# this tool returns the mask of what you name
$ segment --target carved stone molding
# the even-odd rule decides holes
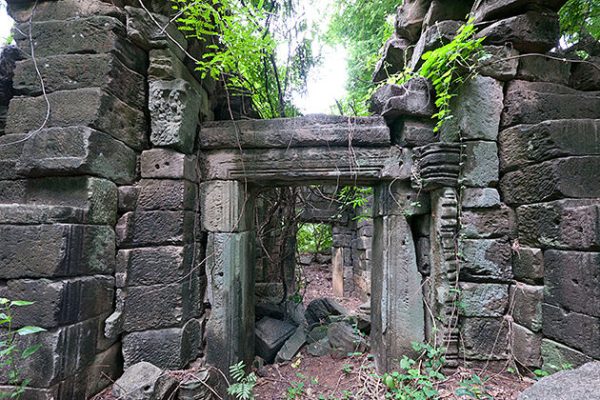
[[[460,162],[462,151],[460,143],[433,143],[428,145],[416,148],[414,154],[415,158],[413,180],[413,184],[426,190],[431,190],[443,187],[457,187],[460,173]]]

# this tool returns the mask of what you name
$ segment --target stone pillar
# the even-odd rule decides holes
[[[425,338],[425,321],[421,274],[417,268],[415,245],[407,217],[415,212],[415,194],[408,183],[400,182],[392,184],[381,184],[375,188],[374,215],[372,290],[372,331],[371,335],[378,369],[383,371],[395,368],[399,359],[404,355],[413,356],[412,342],[422,342]]]
[[[244,183],[236,181],[210,181],[200,184],[200,191],[202,214],[202,228],[209,233],[206,254],[206,273],[208,280],[207,298],[210,305],[210,315],[207,325],[207,362],[228,375],[229,366],[243,360],[248,367],[254,358],[254,324],[255,320],[254,307],[254,293],[255,235],[253,224],[253,213],[252,198]]]

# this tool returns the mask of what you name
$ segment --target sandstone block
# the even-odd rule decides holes
[[[0,226],[0,278],[5,279],[74,276],[81,275],[112,274],[114,270],[115,236],[113,229],[108,227],[77,225],[55,225],[23,226],[4,225]]]
[[[461,205],[464,209],[481,208],[499,208],[501,205],[500,195],[497,189],[491,188],[467,188],[463,190],[462,201]]]
[[[253,214],[250,195],[246,191],[242,182],[238,181],[211,181],[200,184],[200,193],[201,221],[203,229],[210,232],[231,232],[244,231],[249,229],[252,223]]]
[[[117,189],[114,183],[103,179],[84,177],[65,177],[61,178],[48,178],[6,181],[0,181],[0,222],[7,224],[73,223],[107,225],[114,225],[116,218]]]
[[[536,124],[547,120],[568,119],[600,119],[600,97],[593,93],[585,92],[580,92],[562,85],[550,83],[520,81],[516,80],[509,83],[506,91],[504,112],[501,121],[501,127],[508,127],[520,124]]]
[[[414,49],[409,65],[413,70],[417,70],[424,62],[422,56],[429,51],[431,51],[450,43],[455,36],[462,23],[461,21],[452,21],[448,20],[438,22],[433,26],[426,28],[420,37]]]
[[[517,207],[517,212],[520,243],[527,246],[542,248],[573,249],[589,250],[600,248],[600,213],[596,200],[560,200],[546,203]]]
[[[541,7],[549,9],[557,12],[566,1],[564,0],[484,0],[475,2],[472,12],[477,22],[486,21],[502,18],[510,17],[518,13],[538,9]]]
[[[491,56],[489,59],[481,62],[478,71],[480,75],[490,77],[503,82],[512,80],[516,76],[519,64],[518,56],[519,52],[514,49],[510,46],[495,46],[489,45],[484,47],[484,51]]]
[[[517,250],[513,252],[512,262],[513,266],[513,274],[517,280],[532,284],[541,283],[544,278],[544,264],[543,253],[541,249],[520,246]]]
[[[140,160],[141,178],[156,178],[179,179],[185,179],[194,182],[198,179],[196,168],[196,157],[182,154],[172,150],[164,149],[153,149],[142,152]]]
[[[535,333],[524,327],[513,322],[511,325],[512,338],[511,343],[512,349],[512,353],[519,364],[527,368],[540,368],[542,365],[542,358],[541,351],[542,335]]]
[[[518,400],[554,399],[587,398],[591,400],[600,398],[600,381],[598,378],[600,375],[600,362],[591,362],[573,370],[561,371],[544,378],[520,394]]]
[[[559,306],[574,311],[600,318],[600,293],[598,289],[600,285],[600,253],[549,250],[544,252],[545,272],[545,282],[544,301],[552,305]]]
[[[460,284],[461,296],[459,311],[461,315],[469,317],[500,317],[504,315],[508,306],[509,301],[508,290],[508,285],[501,284],[473,283],[464,282]]]
[[[432,0],[426,15],[425,15],[423,23],[423,29],[427,29],[428,27],[433,26],[436,22],[448,20],[463,20],[469,13],[473,4],[473,0],[454,0],[450,1],[446,0]]]
[[[417,41],[421,32],[423,21],[428,10],[431,0],[407,0],[397,9],[396,26],[396,31],[400,37],[405,37],[413,42]]]
[[[123,339],[123,355],[126,368],[138,362],[145,361],[165,369],[181,369],[186,367],[188,363],[197,357],[203,335],[201,324],[198,320],[192,319],[187,322],[183,328],[175,328],[152,330],[141,332],[136,332],[125,335]]]
[[[593,358],[600,358],[600,318],[593,317],[587,315],[569,311],[547,304],[543,304],[542,308],[544,324],[543,329],[544,336],[550,339],[558,341],[583,353]]]
[[[516,322],[534,332],[540,332],[542,328],[542,302],[544,299],[544,286],[532,286],[521,283],[517,283],[515,286],[511,287],[511,299],[513,303],[511,306],[513,312],[512,315],[515,321]]]
[[[394,35],[385,43],[382,58],[378,61],[373,74],[372,80],[376,83],[384,81],[389,77],[403,70],[408,60],[410,60],[412,53],[412,47],[410,41]]]
[[[39,176],[86,175],[93,175],[105,178],[118,183],[131,183],[136,177],[136,155],[133,150],[105,133],[87,127],[73,127],[69,128],[51,128],[45,129],[30,137],[24,145],[22,154],[15,166],[21,175],[35,177]]]
[[[290,337],[297,331],[295,326],[286,322],[266,317],[257,322],[255,331],[256,337],[256,354],[268,362],[272,362],[279,351]]]
[[[437,139],[437,135],[434,131],[434,123],[430,121],[424,121],[409,119],[398,119],[393,125],[391,129],[392,139],[392,143],[405,147],[416,147],[423,146],[436,141]]]
[[[64,21],[53,20],[34,23],[32,27],[32,38],[35,44],[35,57],[44,57],[65,54],[88,54],[111,53],[117,56],[128,67],[140,73],[144,73],[147,66],[147,57],[146,53],[125,39],[125,26],[116,18],[105,16],[97,16],[84,18],[75,18]],[[29,49],[29,28],[26,23],[17,25],[14,38],[19,48],[24,49]]]
[[[35,21],[66,20],[73,18],[83,18],[95,16],[110,16],[125,22],[125,12],[117,6],[103,2],[98,1],[80,0],[62,0],[59,2],[52,1],[39,3],[35,9]],[[18,23],[28,23],[32,15],[33,4],[29,2],[17,1],[11,1],[9,11],[12,18]]]
[[[547,82],[555,83],[564,85],[568,85],[571,71],[571,64],[568,60],[561,61],[547,57],[535,55],[530,55],[520,59],[519,64],[519,69],[516,78],[521,80]]]
[[[178,246],[167,246],[152,248],[141,248],[129,250],[119,250],[117,257],[117,268],[116,266],[117,287],[145,286],[180,283],[189,279],[188,275],[192,266],[192,262],[194,247],[191,245],[186,247]]]
[[[46,93],[50,93],[58,91],[97,87],[116,97],[126,103],[142,110],[146,106],[145,85],[145,80],[142,75],[129,69],[116,57],[110,54],[73,54],[71,55],[50,56],[38,60],[38,67],[42,76]],[[31,96],[37,96],[42,94],[39,78],[31,60],[17,62],[13,84],[16,94]]]
[[[573,120],[552,120],[533,125],[520,125],[503,130],[500,134],[500,164],[503,171],[511,170],[531,164],[540,162],[559,157],[593,155],[600,155],[600,144],[596,138],[600,129],[600,119],[577,119]]]
[[[600,90],[600,71],[593,66],[587,63],[578,63],[573,66],[571,73],[570,86],[578,90],[591,91],[596,91]],[[588,60],[596,65],[600,64],[600,57],[592,57]]]
[[[462,177],[464,185],[475,187],[483,187],[495,185],[499,179],[499,168],[498,147],[495,142],[479,141],[467,142],[464,150],[465,158]]]
[[[155,48],[170,48],[180,54],[183,59],[183,51],[179,46],[187,50],[187,41],[183,33],[177,29],[176,24],[170,22],[169,17],[154,13],[150,15],[142,8],[136,7],[126,6],[125,9],[127,13],[127,35],[134,43],[145,50],[149,50]]]
[[[160,147],[170,147],[188,154],[193,152],[197,130],[198,118],[202,99],[194,90],[190,84],[183,80],[173,80],[171,81],[151,81],[149,85],[149,107],[152,120],[150,139],[153,145]]]
[[[545,53],[556,45],[560,34],[557,14],[553,13],[542,13],[532,11],[519,15],[500,20],[483,29],[476,34],[477,38],[486,37],[485,42],[489,44],[503,45],[507,42],[511,42],[514,48],[523,53]]]
[[[473,360],[496,360],[508,358],[508,329],[507,322],[500,318],[464,318],[460,328],[463,345],[460,350],[461,356]]]
[[[122,101],[98,88],[85,88],[68,91],[57,91],[48,95],[51,113],[46,125],[46,128],[76,126],[89,127],[103,132],[124,143],[135,150],[140,150],[145,147],[147,140],[145,136],[146,129],[146,121],[143,112],[128,105]],[[6,129],[7,133],[26,133],[40,128],[45,120],[47,107],[44,97],[16,97],[11,100]]]
[[[383,184],[375,188],[373,198],[373,217],[394,215],[405,216],[425,215],[429,213],[430,209],[430,199],[428,195],[412,188],[408,182],[397,182],[389,184]]]
[[[434,102],[435,98],[431,84],[425,78],[414,78],[409,81],[400,87],[402,89],[396,95],[396,93],[386,101],[381,113],[388,122],[392,121],[401,116],[424,117],[431,117],[436,111]]]
[[[121,214],[135,210],[137,205],[140,190],[139,186],[131,185],[127,186],[119,186],[118,191],[118,210],[119,214]]]
[[[16,179],[20,177],[16,169],[16,164],[21,156],[22,150],[29,136],[26,134],[10,134],[6,135],[0,135],[0,179]]]
[[[464,210],[461,221],[462,225],[461,229],[467,238],[496,238],[508,235],[513,236],[515,232],[515,218],[514,211],[504,205],[500,209],[480,210]]]
[[[12,299],[25,299],[36,303],[26,308],[16,309],[14,313],[13,326],[18,327],[29,325],[39,326],[48,328],[80,322],[111,311],[114,291],[114,278],[107,276],[94,276],[58,281],[53,281],[46,279],[30,280],[32,279],[9,280],[5,287],[0,288],[0,297]]]
[[[188,211],[137,211],[124,214],[120,219],[116,227],[117,238],[117,242],[120,247],[135,247],[151,245],[176,245],[184,243],[190,243],[194,238],[194,229],[196,221],[196,216],[194,212]]]
[[[511,247],[509,242],[504,239],[465,239],[461,241],[462,247],[463,261],[461,265],[460,273],[461,279],[477,281],[482,280],[492,280],[507,281],[512,278],[511,267]]]
[[[573,367],[577,367],[593,360],[592,358],[574,349],[557,342],[547,339],[543,339],[541,348],[544,370],[555,372],[559,370],[564,370],[565,366],[569,365]]]
[[[137,199],[137,209],[146,211],[161,210],[195,210],[198,197],[198,187],[196,184],[186,180],[144,179],[139,184],[139,195]]]

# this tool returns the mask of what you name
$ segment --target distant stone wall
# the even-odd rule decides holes
[[[559,30],[556,12],[566,1],[474,1],[408,0],[398,10],[395,34],[388,42],[373,79],[378,82],[407,65],[418,68],[422,53],[448,43],[470,10],[492,57],[480,70],[480,75],[464,84],[453,104],[453,120],[446,124],[440,135],[434,134],[431,121],[433,92],[427,82],[413,79],[402,87],[386,84],[373,97],[373,110],[385,116],[397,144],[415,148],[420,179],[416,184],[431,192],[432,208],[431,237],[416,241],[422,255],[432,246],[427,262],[432,268],[425,286],[431,309],[440,314],[451,365],[457,365],[459,359],[500,369],[513,359],[527,368],[579,365],[591,359],[599,359],[600,327],[598,212],[600,193],[600,140],[597,134],[600,126],[600,54],[593,53],[589,63],[562,61],[567,56],[550,53],[542,55],[558,45]],[[450,185],[458,160],[463,163],[457,189],[439,189]],[[421,232],[426,223],[414,223],[413,232]],[[452,151],[452,143],[460,144],[463,150]]]

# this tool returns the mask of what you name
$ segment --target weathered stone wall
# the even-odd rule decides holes
[[[84,399],[92,396],[121,374],[121,369],[144,359],[162,368],[180,369],[201,354],[206,276],[200,263],[204,256],[204,238],[199,233],[197,164],[195,158],[198,123],[213,118],[208,94],[212,86],[195,80],[186,50],[198,54],[198,45],[187,41],[162,13],[150,16],[137,1],[62,0],[58,1],[8,1],[10,13],[16,21],[15,38],[18,49],[4,51],[0,66],[0,296],[36,302],[33,306],[17,310],[15,326],[38,325],[48,330],[31,338],[43,346],[22,368],[23,375],[32,379],[26,399]],[[171,12],[164,2],[147,2],[150,11]],[[0,372],[0,385],[6,384],[7,375]]]
[[[456,365],[458,358],[501,368],[513,359],[526,368],[559,366],[565,363],[577,365],[599,356],[598,273],[599,263],[597,221],[600,182],[597,171],[600,166],[598,130],[600,114],[598,54],[592,52],[591,63],[571,62],[568,55],[546,53],[558,45],[559,31],[556,12],[565,1],[529,2],[516,0],[455,2],[412,0],[399,7],[395,34],[388,42],[373,79],[378,82],[407,65],[417,66],[422,53],[449,42],[469,10],[480,28],[479,36],[486,36],[485,48],[493,57],[479,69],[480,75],[464,83],[452,107],[454,117],[436,136],[428,119],[433,114],[431,87],[424,81],[415,79],[402,86],[386,85],[373,97],[373,110],[385,116],[397,144],[416,147],[435,142],[445,142],[417,148],[417,186],[431,191],[432,213],[430,242],[417,240],[418,250],[430,246],[431,274],[425,285],[426,297],[445,330],[442,340],[449,346],[450,365]],[[416,235],[425,224],[412,225]],[[454,152],[451,143],[459,145]]]

